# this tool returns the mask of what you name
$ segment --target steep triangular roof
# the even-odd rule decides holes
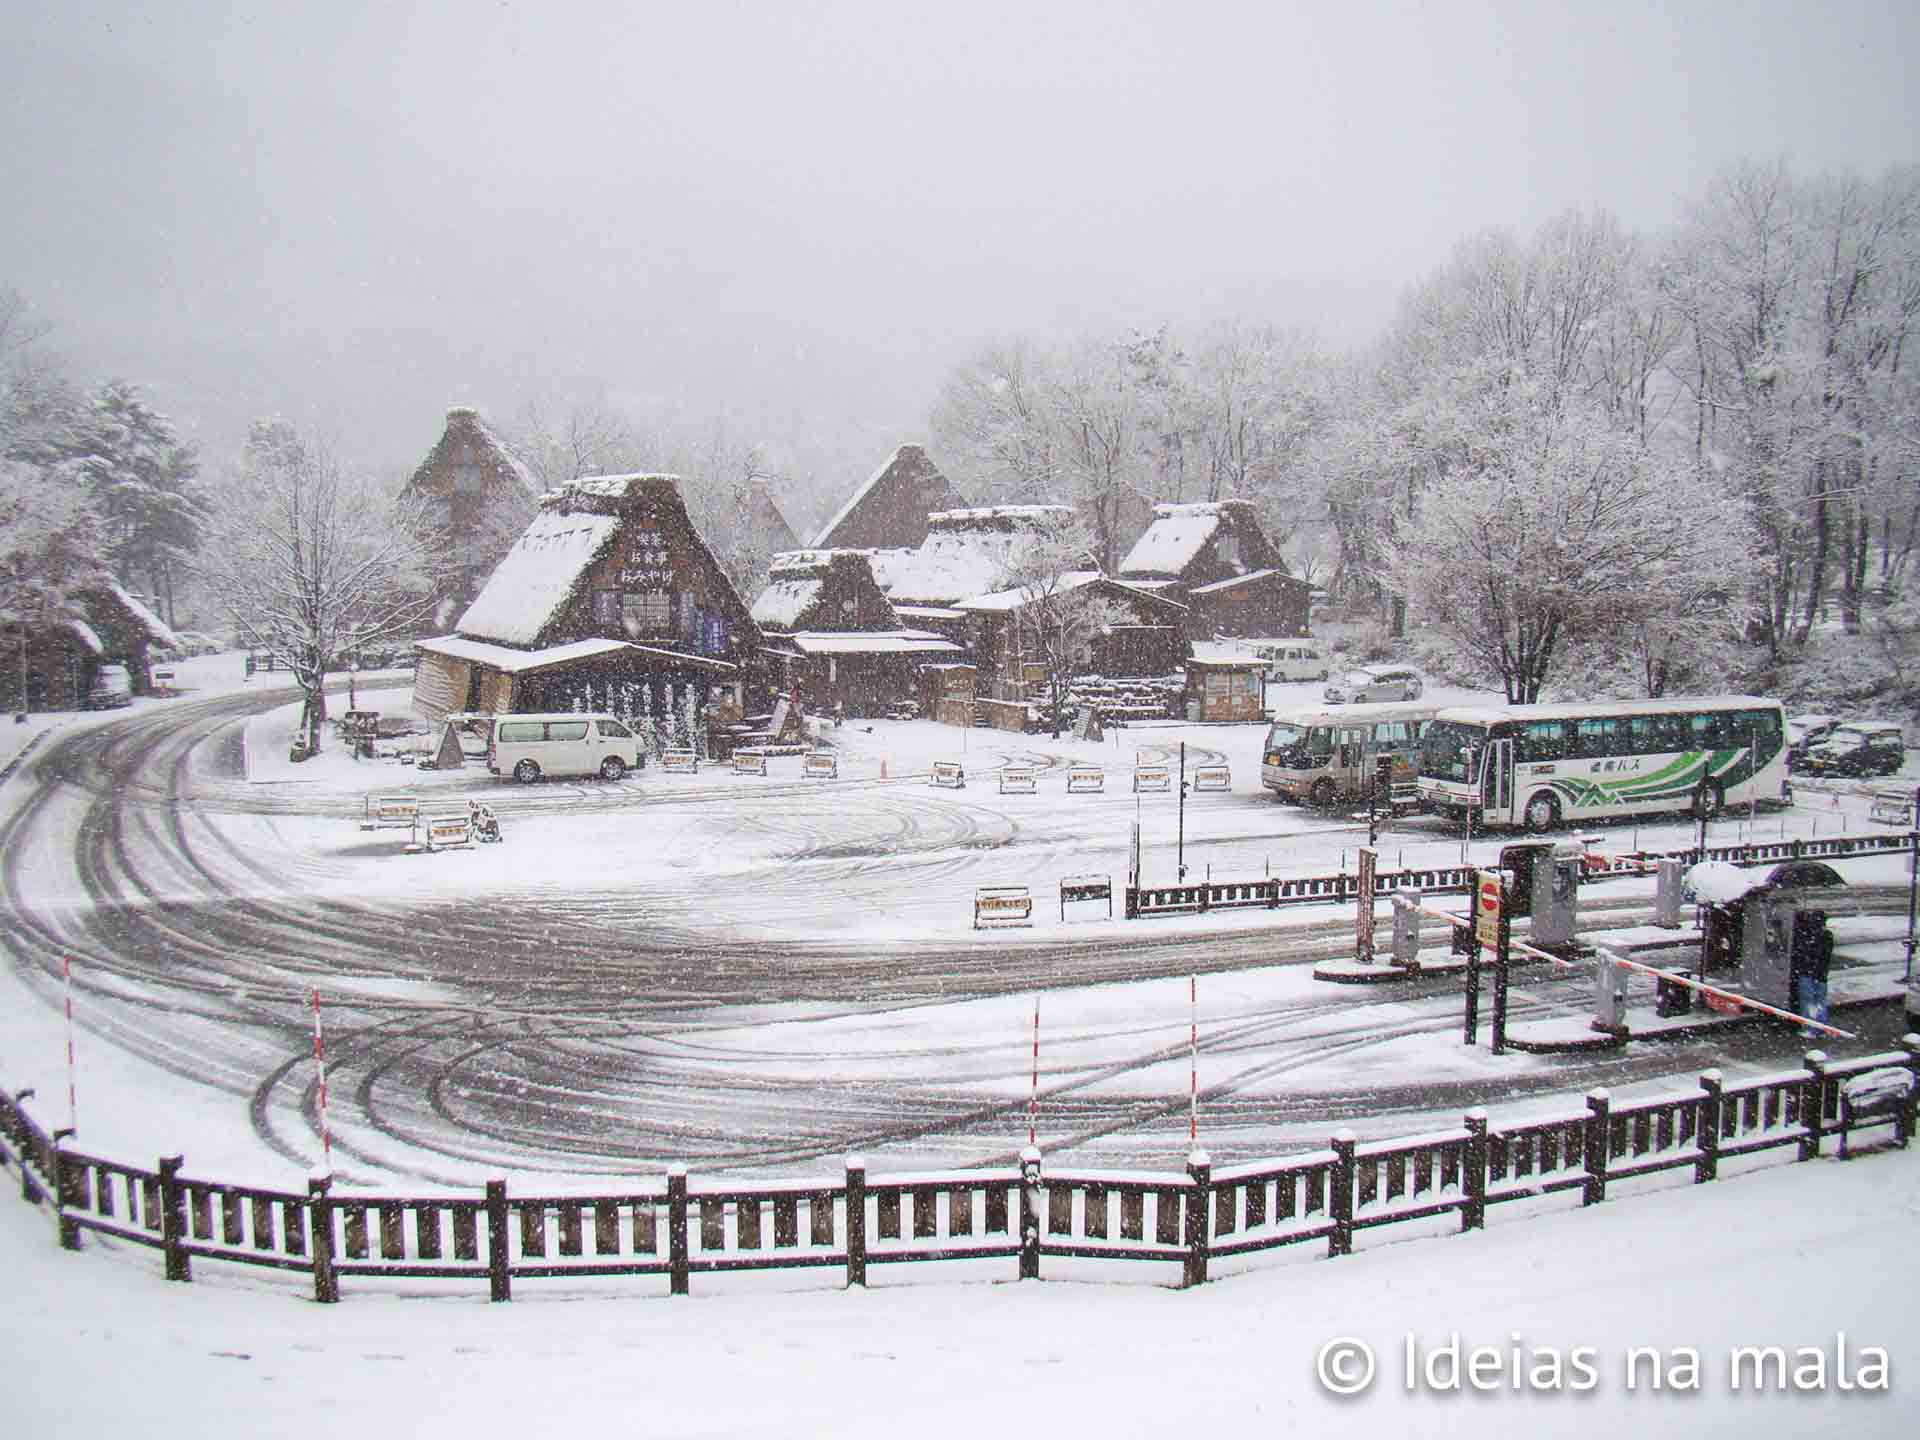
[[[409,492],[431,488],[443,473],[460,466],[472,465],[481,476],[483,486],[501,485],[510,487],[524,503],[531,504],[544,489],[531,471],[482,420],[477,410],[464,406],[453,406],[446,411],[446,426],[440,439],[428,453],[403,488]]]
[[[1275,569],[1286,575],[1285,564],[1259,526],[1251,501],[1228,500],[1215,502],[1164,503],[1154,506],[1154,521],[1135,543],[1120,566],[1120,577],[1182,579],[1201,582],[1264,569]],[[1216,542],[1229,536],[1238,542],[1239,555],[1231,561],[1216,555],[1210,565],[1196,565]]]
[[[919,545],[928,532],[928,518],[933,512],[963,508],[968,504],[918,444],[903,444],[861,485],[819,533],[811,548],[911,548]]]
[[[753,621],[765,629],[787,632],[857,630],[891,631],[900,628],[900,619],[872,575],[870,552],[850,550],[833,551],[799,550],[773,557],[768,585],[755,600],[751,611]]]
[[[763,479],[754,479],[750,484],[746,510],[746,524],[750,539],[757,541],[762,552],[772,555],[799,550],[800,542],[774,500],[768,482]]]
[[[542,496],[539,511],[496,568],[455,627],[460,636],[518,646],[537,646],[577,591],[592,565],[603,555],[629,521],[643,510],[672,514],[711,582],[720,588],[741,625],[753,630],[747,607],[739,598],[719,563],[692,524],[679,491],[678,476],[633,473],[629,475],[580,477]]]

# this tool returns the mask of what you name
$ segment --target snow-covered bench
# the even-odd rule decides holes
[[[1889,1123],[1894,1128],[1894,1144],[1903,1148],[1910,1142],[1914,1072],[1900,1066],[1888,1066],[1869,1071],[1846,1081],[1841,1085],[1839,1105],[1840,1158],[1847,1159],[1850,1132],[1856,1127]]]

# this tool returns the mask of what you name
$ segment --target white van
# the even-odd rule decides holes
[[[1327,679],[1330,672],[1329,662],[1317,642],[1302,639],[1251,642],[1253,654],[1267,662],[1266,680],[1276,683]]]
[[[87,709],[105,709],[129,706],[132,702],[132,680],[128,669],[124,664],[110,663],[99,667],[92,682],[86,704]]]
[[[495,775],[510,775],[522,784],[531,784],[544,776],[591,775],[618,781],[631,769],[639,769],[643,763],[639,738],[621,721],[606,713],[554,713],[550,714],[503,714],[496,718],[487,753],[488,770]]]

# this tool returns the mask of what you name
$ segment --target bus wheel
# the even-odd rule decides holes
[[[1331,809],[1335,803],[1336,791],[1334,784],[1328,779],[1322,778],[1314,783],[1311,789],[1309,799],[1314,806],[1321,809]]]
[[[1693,804],[1693,813],[1696,819],[1710,820],[1719,815],[1724,805],[1724,795],[1720,786],[1713,782],[1705,782],[1695,794]]]
[[[1525,808],[1524,816],[1526,827],[1530,832],[1541,833],[1558,828],[1561,823],[1560,807],[1556,797],[1550,792],[1543,791],[1532,797]]]

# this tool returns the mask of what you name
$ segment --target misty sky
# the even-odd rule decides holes
[[[1377,334],[1401,292],[1477,228],[1531,229],[1567,207],[1602,207],[1643,231],[1674,220],[1721,166],[1742,157],[1869,174],[1920,158],[1920,5],[1905,3],[1424,4],[952,4],[262,3],[3,0],[0,277],[58,324],[54,339],[76,379],[123,375],[144,385],[217,458],[255,414],[280,413],[320,428],[349,456],[394,471],[417,464],[455,401],[506,420],[534,397],[553,407],[588,398],[689,421],[720,414],[835,490],[851,486],[899,440],[921,438],[939,375],[984,337],[1199,325],[1220,316],[1311,326],[1342,345]]]

